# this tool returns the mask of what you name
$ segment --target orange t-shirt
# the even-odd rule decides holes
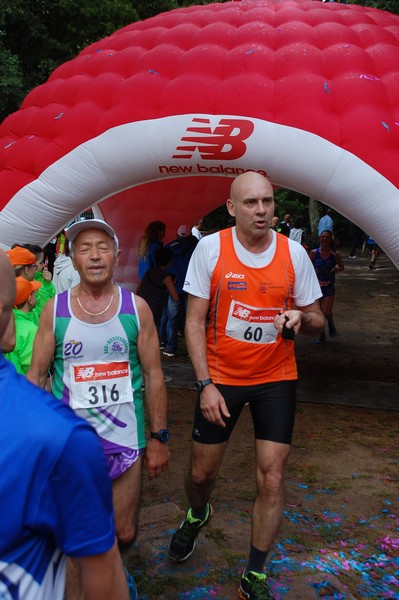
[[[293,341],[283,339],[274,327],[274,319],[279,311],[291,309],[295,274],[289,250],[288,241],[285,236],[277,234],[275,254],[270,264],[262,268],[254,268],[246,266],[238,259],[233,244],[232,229],[220,231],[220,254],[211,278],[210,320],[207,333],[207,352],[210,375],[215,383],[231,385],[251,385],[277,381],[297,379],[297,372]]]

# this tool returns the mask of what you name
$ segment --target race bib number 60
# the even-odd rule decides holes
[[[125,403],[133,401],[133,393],[131,385],[131,376],[129,362],[125,362],[74,364],[70,365],[71,387],[71,406],[73,409],[84,408],[103,408],[118,404]]]
[[[266,344],[275,343],[277,336],[277,331],[274,326],[274,319],[281,309],[279,308],[259,308],[250,306],[234,300],[232,300],[226,325],[226,335],[243,342],[259,344]]]

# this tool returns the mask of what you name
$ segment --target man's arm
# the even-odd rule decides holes
[[[318,300],[307,306],[299,307],[295,310],[288,310],[281,314],[276,316],[274,323],[276,329],[281,335],[284,324],[286,323],[287,330],[293,328],[296,333],[315,337],[320,335],[324,328],[325,323],[325,319],[320,306],[320,301]],[[286,319],[288,316],[288,322]]]
[[[0,345],[3,353],[8,353],[13,351],[15,347],[16,341],[16,334],[15,321],[14,314],[11,312],[10,318],[6,328],[2,337],[0,341]]]
[[[48,370],[55,352],[55,339],[53,331],[53,318],[54,300],[50,299],[46,304],[41,314],[38,331],[37,331],[33,347],[32,362],[26,376],[28,380],[37,385],[45,389],[48,375]]]
[[[136,296],[136,304],[140,321],[140,329],[137,342],[138,354],[143,374],[146,393],[146,401],[148,402],[150,427],[151,431],[157,432],[161,429],[167,428],[167,394],[161,366],[158,336],[150,308],[142,298]],[[147,445],[144,460],[150,478],[161,475],[168,465],[170,452],[167,444],[155,439],[149,438]]]
[[[206,348],[206,331],[205,327],[209,304],[209,300],[191,295],[189,294],[186,321],[186,340],[189,353],[196,375],[197,379],[202,380],[210,378]],[[207,385],[201,393],[200,400],[201,410],[205,418],[214,424],[225,427],[225,423],[222,417],[228,418],[230,416],[223,397],[214,385]]]
[[[129,600],[126,579],[124,572],[121,558],[116,541],[112,548],[103,554],[75,559],[79,567],[81,576],[82,587],[85,596],[85,600]]]

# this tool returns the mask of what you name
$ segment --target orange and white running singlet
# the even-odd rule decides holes
[[[295,275],[290,253],[288,241],[285,236],[276,235],[276,251],[272,261],[264,268],[255,268],[244,265],[239,259],[234,248],[231,228],[220,232],[220,254],[211,278],[210,320],[207,333],[207,353],[211,379],[216,383],[231,385],[252,385],[277,381],[298,379],[293,342],[282,338],[274,327],[274,319],[278,312],[291,309]]]

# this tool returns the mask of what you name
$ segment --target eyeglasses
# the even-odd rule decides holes
[[[28,268],[33,268],[35,270],[39,269],[38,268],[38,266],[35,262],[34,264],[28,265],[27,264]]]

